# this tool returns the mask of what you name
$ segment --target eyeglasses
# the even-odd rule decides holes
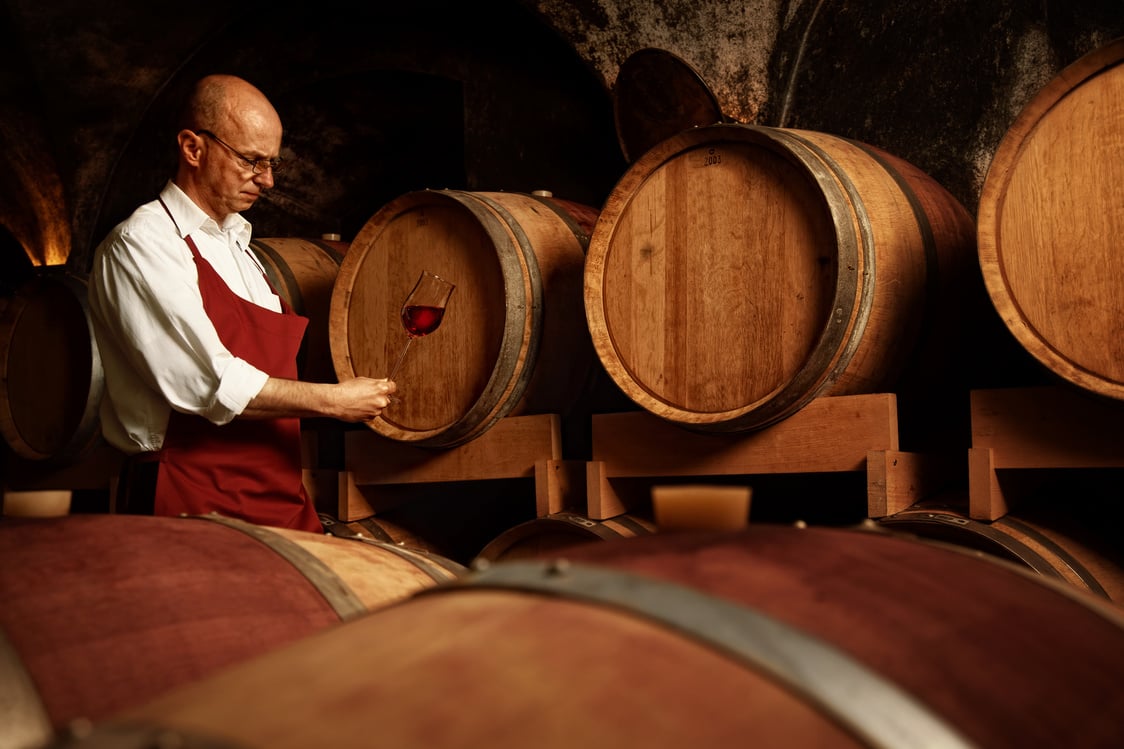
[[[265,158],[254,159],[244,155],[208,130],[196,130],[197,134],[206,136],[212,139],[227,149],[245,164],[247,168],[250,168],[255,175],[263,173],[267,168],[276,174],[284,169],[284,160],[280,158],[269,159]]]

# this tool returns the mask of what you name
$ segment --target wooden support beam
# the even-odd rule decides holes
[[[972,519],[991,521],[1006,515],[1011,504],[1039,483],[1034,469],[1124,468],[1124,405],[1082,393],[1071,387],[1043,386],[1037,387],[972,391],[970,400],[972,446],[969,452],[969,514]]]
[[[345,437],[345,465],[357,486],[514,478],[534,478],[536,461],[562,459],[560,416],[549,414],[505,418],[473,441],[451,448],[426,448],[387,439],[371,431],[351,431]]]
[[[593,416],[593,460],[604,463],[604,477],[724,475],[864,471],[869,450],[898,450],[897,408],[894,394],[874,394],[823,398],[815,400],[790,417],[761,431],[721,434],[692,431],[663,420],[645,411]]]
[[[912,453],[893,450],[872,450],[867,453],[867,479],[868,517],[873,518],[885,517],[904,510],[949,484],[958,473],[955,463],[956,456],[942,454]]]

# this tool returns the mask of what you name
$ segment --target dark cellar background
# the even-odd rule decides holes
[[[870,142],[910,161],[937,179],[973,213],[991,153],[1021,107],[1068,62],[1124,33],[1124,6],[1113,0],[913,3],[758,0],[743,3],[701,2],[498,0],[472,4],[433,0],[410,3],[198,3],[175,21],[147,2],[32,2],[8,0],[0,11],[3,63],[0,81],[0,141],[4,146],[0,203],[5,283],[11,284],[29,258],[38,264],[65,262],[81,273],[101,233],[161,186],[170,168],[166,146],[174,104],[194,79],[213,70],[245,75],[274,98],[286,125],[286,153],[295,167],[252,215],[258,236],[304,236],[336,231],[348,239],[385,201],[424,187],[522,191],[550,189],[557,195],[599,206],[625,167],[614,127],[611,92],[618,67],[633,52],[646,46],[667,49],[697,69],[728,117],[745,122],[819,130]]]

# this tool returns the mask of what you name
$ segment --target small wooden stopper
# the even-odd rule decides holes
[[[3,496],[2,509],[2,514],[6,516],[19,517],[54,517],[68,515],[70,511],[72,492],[68,490],[44,490],[40,491],[6,491]]]
[[[747,526],[752,489],[745,486],[687,485],[652,486],[652,498],[655,520],[660,531],[681,530],[735,530]]]

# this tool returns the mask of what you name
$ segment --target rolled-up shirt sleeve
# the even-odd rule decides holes
[[[159,393],[174,410],[203,417],[216,424],[225,424],[241,413],[263,387],[269,375],[227,351],[204,309],[197,281],[197,271],[189,249],[181,238],[164,236],[168,233],[143,231],[143,225],[138,228],[119,228],[97,256],[90,289],[91,311],[124,365],[149,388]]]

